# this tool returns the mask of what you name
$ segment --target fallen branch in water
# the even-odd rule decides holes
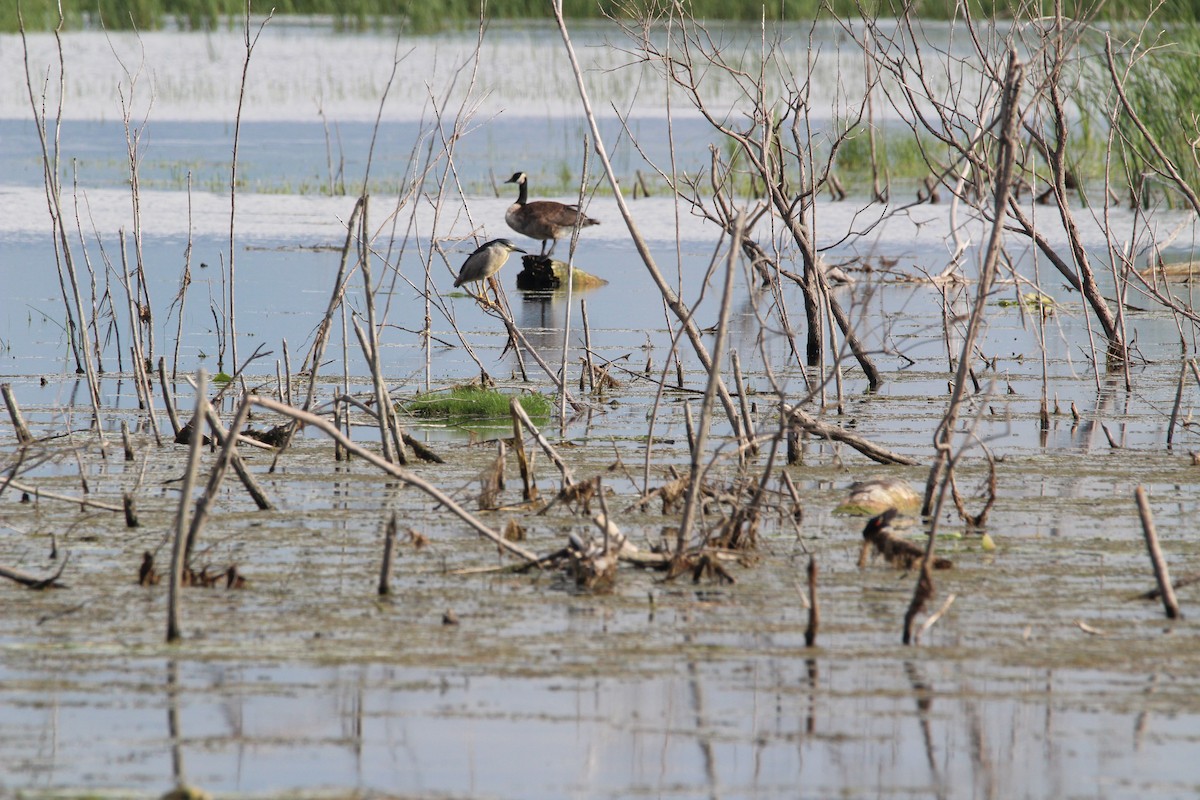
[[[0,491],[10,487],[16,490],[31,495],[39,500],[47,499],[73,503],[83,507],[87,507],[120,513],[124,513],[124,506],[81,497],[74,497],[47,491],[13,480],[9,479],[0,484]]]
[[[784,405],[784,412],[790,420],[814,435],[828,440],[841,442],[846,444],[878,463],[914,466],[920,463],[916,460],[893,452],[868,440],[847,431],[841,427],[823,422],[797,407]]]
[[[21,571],[0,565],[0,577],[8,579],[34,590],[40,590],[48,588],[68,588],[63,584],[59,584],[58,580],[64,570],[69,558],[69,553],[64,558],[57,571],[51,576],[44,578],[40,578]]]
[[[316,428],[337,442],[347,451],[368,462],[404,483],[418,489],[448,509],[477,532],[492,541],[503,549],[529,562],[535,562],[539,559],[536,554],[507,540],[500,534],[487,526],[441,490],[405,469],[390,463],[346,437],[335,425],[325,418],[300,410],[266,397],[253,395],[248,398],[250,402],[263,408],[292,418],[302,424]]]
[[[1198,583],[1200,583],[1200,573],[1190,573],[1171,581],[1172,588],[1177,589]],[[1162,592],[1160,588],[1155,588],[1136,596],[1132,599],[1152,601],[1160,599]]]
[[[1171,583],[1167,566],[1159,545],[1152,513],[1143,487],[1139,485],[1135,490],[1135,496],[1143,529],[1144,536],[1166,615],[1170,619],[1177,619],[1182,616]]]

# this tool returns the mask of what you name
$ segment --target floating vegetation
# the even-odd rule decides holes
[[[420,394],[410,399],[397,404],[397,409],[416,417],[451,420],[481,420],[504,419],[510,416],[510,403],[512,395],[474,385],[460,385],[449,389]],[[554,405],[550,398],[538,392],[529,392],[518,395],[518,402],[531,418],[548,419]]]

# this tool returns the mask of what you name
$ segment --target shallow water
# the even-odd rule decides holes
[[[261,513],[229,482],[201,539],[200,562],[219,570],[236,563],[247,589],[186,589],[183,644],[164,646],[166,588],[135,585],[143,551],[166,563],[185,448],[153,446],[128,375],[128,355],[114,343],[104,353],[104,453],[86,431],[91,413],[68,356],[33,133],[19,92],[1,96],[1,216],[0,371],[39,437],[21,480],[66,494],[113,502],[136,495],[142,527],[127,529],[121,515],[43,499],[25,504],[11,487],[0,496],[0,563],[44,575],[69,556],[62,590],[35,592],[0,584],[0,796],[157,797],[183,780],[222,797],[1182,797],[1200,788],[1190,757],[1200,735],[1200,673],[1190,618],[1167,624],[1157,603],[1130,599],[1153,586],[1132,495],[1139,484],[1149,491],[1162,544],[1176,575],[1187,572],[1200,478],[1187,453],[1198,446],[1189,385],[1173,450],[1164,446],[1179,373],[1177,323],[1164,312],[1130,309],[1127,321],[1146,360],[1132,370],[1133,388],[1095,374],[1081,301],[1024,251],[1018,266],[1059,304],[1045,320],[1047,391],[1056,410],[1047,432],[1037,422],[1043,369],[1037,314],[1023,313],[1011,282],[997,289],[980,353],[995,361],[971,407],[979,436],[997,457],[998,501],[988,523],[994,552],[944,514],[941,550],[957,566],[937,576],[935,607],[954,593],[956,602],[915,648],[900,645],[901,620],[914,580],[879,563],[857,567],[863,520],[832,514],[851,480],[885,474],[923,485],[925,467],[876,467],[848,448],[806,441],[803,463],[789,468],[805,512],[797,531],[783,497],[773,494],[757,551],[731,566],[732,586],[625,569],[611,594],[581,594],[562,576],[470,572],[502,562],[495,550],[413,489],[400,489],[361,462],[333,463],[328,442],[309,430],[273,473],[264,452],[245,456],[279,510]],[[362,169],[392,39],[267,28],[247,109],[235,245],[241,357],[261,343],[271,354],[248,372],[271,392],[284,339],[296,369],[328,302],[352,201],[326,195],[325,127],[314,119],[305,69],[317,64],[342,90],[326,106],[353,175]],[[143,246],[160,355],[173,352],[177,311],[168,312],[191,235],[193,280],[186,303],[178,370],[215,369],[220,349],[209,305],[220,293],[229,251],[229,197],[213,188],[228,168],[230,71],[241,66],[235,35],[145,34],[148,66],[161,87],[145,127]],[[843,233],[882,213],[859,202],[821,204],[817,235],[829,263],[843,264],[858,282],[837,289],[885,373],[885,386],[869,396],[858,370],[846,369],[841,414],[828,387],[830,418],[924,464],[949,382],[940,290],[910,279],[945,268],[950,232],[947,208],[921,205],[845,245]],[[679,516],[633,507],[649,459],[652,488],[688,462],[680,394],[669,393],[650,434],[654,384],[670,349],[665,313],[610,198],[600,195],[588,207],[603,223],[584,232],[576,263],[610,282],[586,294],[593,347],[623,384],[567,426],[563,450],[576,476],[604,475],[614,516],[636,543],[656,542]],[[557,80],[510,95],[498,76],[532,46],[524,30],[490,30],[482,120],[459,151],[467,195],[438,220],[422,205],[404,255],[391,257],[383,344],[388,382],[398,396],[426,388],[420,291],[426,273],[415,241],[446,248],[430,278],[444,293],[474,240],[502,236],[509,193],[493,196],[490,181],[537,164],[548,183],[562,163],[577,172],[579,120]],[[66,38],[94,66],[71,90],[63,153],[79,159],[81,226],[93,264],[118,263],[117,230],[131,230],[123,132],[103,39]],[[720,281],[698,285],[722,243],[714,230],[666,197],[636,200],[635,220],[667,274],[679,281],[703,328],[715,324]],[[793,394],[806,381],[781,334],[759,335],[754,288],[740,275],[729,337],[755,390],[759,425],[771,424],[764,358]],[[459,426],[412,424],[449,462],[414,468],[470,508],[496,449]],[[447,309],[489,373],[510,388],[522,385],[498,323],[464,295],[446,295]],[[490,526],[520,520],[532,550],[549,553],[591,524],[559,505],[543,516],[522,510],[512,464],[502,510],[482,513]],[[516,322],[552,364],[558,361],[566,297],[515,291],[512,264],[502,274]],[[422,88],[408,81],[386,118],[373,175],[402,172],[424,110]],[[428,380],[436,386],[479,376],[445,316],[434,313]],[[402,535],[390,599],[376,597],[383,527],[390,514],[429,540],[420,548]],[[800,586],[810,553],[819,561],[822,626],[817,648],[805,648]],[[461,35],[419,41],[412,65],[461,59]],[[663,118],[651,95],[634,113],[656,159],[664,152]],[[684,169],[707,160],[697,121],[677,127]],[[370,211],[386,253],[393,199],[375,193]],[[984,461],[968,457],[959,484],[975,509]],[[136,459],[126,463],[114,443],[123,420],[135,431]],[[347,360],[352,392],[363,393],[364,367],[352,344]],[[340,351],[320,387],[324,398],[339,392]],[[179,61],[212,59],[189,89]],[[19,455],[8,423],[0,431],[7,465]],[[558,476],[539,458],[539,486],[552,494]],[[685,355],[687,385],[702,388],[705,374]],[[582,354],[576,300],[570,361]],[[532,386],[546,392],[550,383],[527,358]],[[1134,219],[1118,210],[1113,227],[1132,236]],[[626,145],[619,170],[645,169]],[[0,39],[0,61],[11,64],[13,39]],[[736,463],[727,455],[714,476],[729,479]],[[597,71],[610,90],[629,78]],[[542,29],[532,41],[548,49],[556,40]],[[981,243],[984,229],[976,222],[962,232]],[[1162,214],[1163,231],[1186,218]],[[601,67],[614,55],[591,47]],[[1195,593],[1179,590],[1186,614]]]

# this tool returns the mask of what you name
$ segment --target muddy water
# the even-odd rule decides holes
[[[144,552],[165,565],[185,448],[153,444],[117,346],[108,349],[102,387],[107,449],[86,431],[90,412],[66,355],[51,247],[40,215],[38,178],[14,168],[4,188],[1,369],[41,442],[24,454],[22,481],[77,498],[83,473],[90,498],[117,504],[125,490],[137,497],[141,527],[127,528],[121,515],[6,490],[0,497],[0,563],[44,576],[67,560],[62,589],[35,592],[0,583],[0,797],[154,797],[184,782],[222,797],[1153,797],[1190,796],[1200,783],[1191,758],[1200,735],[1200,651],[1193,645],[1192,588],[1179,590],[1186,618],[1169,624],[1156,603],[1132,599],[1153,586],[1132,493],[1146,486],[1164,548],[1176,576],[1191,571],[1200,470],[1192,465],[1194,387],[1188,385],[1173,450],[1164,445],[1179,372],[1176,322],[1146,307],[1127,312],[1142,354],[1130,389],[1095,372],[1079,298],[1048,277],[1037,288],[1059,302],[1047,317],[1022,312],[1012,283],[997,289],[980,352],[990,363],[971,408],[980,437],[997,458],[998,502],[988,521],[993,551],[945,513],[939,551],[956,565],[937,575],[935,606],[956,599],[916,648],[900,645],[901,622],[915,579],[879,563],[857,567],[863,520],[833,514],[850,481],[880,474],[923,484],[924,468],[876,467],[854,451],[811,440],[791,474],[805,511],[797,528],[785,497],[772,493],[756,550],[729,567],[734,585],[624,569],[610,594],[581,593],[560,574],[483,572],[508,562],[444,511],[358,462],[335,462],[328,442],[308,431],[273,472],[267,453],[245,454],[278,510],[260,513],[234,484],[227,484],[199,544],[198,565],[237,566],[248,585],[185,591],[182,645],[164,645],[166,588],[136,585]],[[924,463],[949,380],[941,290],[909,279],[944,269],[949,231],[945,208],[922,207],[873,229],[871,239],[839,244],[862,204],[823,204],[820,237],[857,282],[837,290],[875,353],[887,383],[873,396],[848,368],[839,416],[835,387],[827,388],[831,420]],[[633,373],[567,427],[562,451],[578,477],[604,474],[613,515],[636,543],[656,543],[679,515],[635,506],[647,457],[653,488],[687,462],[680,393],[668,393],[650,434],[654,377],[667,361],[670,336],[663,310],[610,200],[598,196],[589,208],[604,224],[587,231],[578,263],[611,283],[586,294],[594,350]],[[325,163],[323,135],[287,116],[247,130],[246,167],[277,193],[239,196],[238,301],[242,357],[260,343],[272,353],[249,372],[271,392],[284,339],[298,362],[328,301],[350,201],[294,191],[298,172],[317,180]],[[171,177],[220,127],[163,129],[154,157],[159,185],[147,190],[145,248],[160,354],[174,348],[173,297],[190,232],[194,270],[180,350],[179,370],[215,369],[220,347],[208,303],[219,295],[228,245],[228,198],[198,191],[191,202]],[[716,322],[716,287],[701,284],[720,237],[666,198],[636,201],[635,216],[656,255],[706,327]],[[765,361],[792,394],[806,385],[783,335],[761,331],[754,311],[772,303],[740,276],[730,335],[756,396],[759,425],[771,424]],[[490,430],[412,423],[448,463],[415,469],[471,508],[495,451]],[[85,237],[96,264],[126,223],[129,197],[119,187],[120,125],[93,118],[80,140],[116,142],[90,155],[87,200],[99,237]],[[423,301],[404,281],[389,278],[386,375],[398,396],[424,388]],[[468,219],[501,236],[507,199],[478,189],[450,222],[418,215],[419,229],[443,236],[450,258],[430,279],[444,290],[470,246]],[[511,463],[503,510],[481,513],[495,529],[517,519],[532,550],[549,553],[592,525],[562,505],[541,516],[522,508]],[[448,307],[488,372],[510,388],[523,387],[498,323],[458,295]],[[518,294],[509,267],[502,273],[517,323],[547,359],[560,353],[566,298]],[[529,138],[521,122],[495,126],[466,163],[478,180],[519,168],[507,154]],[[435,386],[478,375],[445,317],[435,316],[430,369]],[[820,564],[821,633],[808,649],[800,588],[810,555]],[[391,598],[375,594],[385,522],[395,512],[402,532]],[[979,454],[965,458],[959,484],[974,510],[986,472]],[[124,462],[115,436],[123,420],[135,431],[136,459]],[[394,260],[402,275],[423,284],[421,260],[409,252]],[[1037,417],[1044,368],[1054,416],[1043,433]],[[7,420],[0,430],[5,465],[22,458]],[[350,348],[351,390],[363,394],[362,363]],[[539,458],[539,486],[551,494],[558,476]],[[361,153],[363,129],[347,125],[347,150]],[[686,383],[700,388],[705,376],[684,356]],[[570,360],[581,355],[576,297]],[[712,480],[729,482],[735,467],[726,456]],[[394,202],[376,198],[372,218],[384,220]],[[340,352],[321,393],[333,396]],[[531,385],[545,391],[550,383],[530,365]]]
[[[219,570],[234,562],[250,582],[244,590],[193,589],[186,591],[183,645],[163,646],[165,589],[135,585],[142,552],[151,550],[162,560],[177,493],[165,479],[181,470],[183,447],[141,448],[136,462],[85,460],[93,496],[117,500],[121,488],[137,487],[143,527],[129,530],[118,515],[5,496],[4,562],[43,574],[57,567],[49,555],[53,533],[69,589],[33,593],[7,584],[0,686],[5,790],[31,796],[153,794],[184,780],[221,795],[588,797],[671,796],[772,797],[873,796],[1178,796],[1194,788],[1186,754],[1195,744],[1200,696],[1190,622],[1165,623],[1159,605],[1130,598],[1152,586],[1132,501],[1133,486],[1147,485],[1172,566],[1186,569],[1198,477],[1184,456],[1140,447],[1115,452],[1070,430],[1069,416],[1052,434],[1078,443],[1060,451],[1008,453],[998,467],[1000,498],[989,528],[998,549],[984,552],[977,537],[949,538],[940,549],[957,567],[938,575],[938,603],[954,592],[956,603],[915,649],[898,642],[912,580],[883,565],[856,567],[862,521],[831,514],[848,480],[868,473],[923,478],[920,469],[872,469],[859,457],[812,444],[792,474],[804,499],[805,518],[798,533],[780,512],[767,515],[759,550],[731,569],[737,584],[662,582],[653,574],[627,569],[610,595],[579,594],[561,575],[458,574],[501,562],[496,552],[413,492],[390,485],[363,464],[336,466],[327,443],[308,436],[274,476],[265,472],[266,456],[251,457],[279,511],[257,512],[239,490],[228,489],[203,537],[200,561]],[[634,483],[606,470],[619,453],[635,473],[641,442],[602,442],[603,420],[567,454],[578,475],[609,474],[614,512],[636,541],[654,541],[674,517],[632,509]],[[449,464],[419,470],[469,503],[492,450],[440,440]],[[496,528],[515,517],[526,528],[526,545],[542,553],[560,547],[566,530],[587,531],[586,521],[560,508],[540,518],[516,509],[484,514]],[[374,595],[385,521],[392,512],[429,542],[401,544],[391,599]],[[823,628],[815,649],[803,646],[807,618],[798,594],[809,553],[820,563]],[[629,389],[612,421],[646,414],[649,396]],[[657,460],[682,464],[683,451],[659,439]],[[72,478],[46,475],[38,485],[77,493]],[[541,468],[540,484],[551,491],[556,477]],[[520,500],[512,475],[505,501]],[[888,402],[899,417],[911,400]]]

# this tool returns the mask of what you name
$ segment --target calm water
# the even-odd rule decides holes
[[[1043,438],[1035,421],[1043,371],[1037,319],[1021,313],[1013,283],[997,289],[980,353],[997,364],[977,405],[979,435],[998,457],[999,500],[989,527],[999,549],[987,553],[972,536],[943,546],[958,566],[939,580],[938,604],[954,592],[957,602],[917,649],[899,646],[900,619],[913,583],[879,564],[856,568],[862,521],[831,514],[850,481],[882,472],[922,483],[924,469],[876,469],[849,450],[812,442],[793,473],[806,509],[800,532],[772,511],[757,563],[738,566],[736,585],[669,583],[631,569],[610,596],[579,595],[555,576],[457,575],[496,558],[419,495],[383,483],[362,464],[331,466],[327,444],[310,433],[274,474],[265,455],[248,456],[281,511],[262,515],[230,488],[205,536],[205,564],[239,564],[250,588],[188,592],[183,646],[162,646],[165,590],[134,584],[142,552],[160,550],[175,509],[183,450],[140,445],[136,462],[100,457],[84,435],[54,442],[24,479],[73,496],[81,469],[96,499],[138,492],[144,526],[128,530],[117,516],[0,495],[0,564],[46,574],[51,540],[71,555],[66,590],[37,593],[0,584],[0,797],[157,797],[184,780],[222,797],[1180,797],[1196,793],[1200,777],[1190,758],[1200,736],[1200,657],[1190,619],[1166,626],[1158,606],[1129,599],[1152,586],[1131,495],[1147,485],[1173,570],[1188,571],[1200,476],[1186,455],[1198,442],[1190,426],[1163,448],[1179,370],[1176,320],[1135,302],[1127,317],[1141,353],[1132,391],[1095,376],[1081,302],[1028,250],[1013,249],[1019,271],[1059,303],[1045,325],[1049,395],[1061,409]],[[463,96],[451,77],[473,40],[462,34],[407,41],[269,25],[253,61],[240,152],[235,252],[240,357],[262,345],[270,354],[249,370],[255,382],[272,383],[285,339],[296,369],[330,298],[352,200],[323,194],[332,162],[360,181],[394,52],[406,53],[375,141],[371,210],[387,317],[382,339],[388,383],[402,395],[433,386],[479,376],[449,322],[452,318],[491,375],[509,384],[519,368],[497,322],[448,287],[475,240],[511,235],[502,218],[515,193],[491,184],[526,169],[538,195],[571,200],[584,131],[552,30],[499,25],[488,32],[473,117],[454,154],[464,196],[397,203],[396,186],[430,131],[429,93]],[[217,370],[221,344],[213,321],[229,262],[228,160],[242,55],[237,34],[146,34],[140,94],[143,250],[158,353],[173,361],[185,248],[193,247],[177,368]],[[846,371],[843,425],[925,461],[949,380],[940,290],[901,278],[940,273],[951,249],[948,208],[923,205],[847,240],[883,210],[854,202],[822,204],[816,234],[828,263],[845,265],[858,283],[837,289],[888,380],[872,397],[855,369]],[[36,140],[19,80],[0,93],[0,369],[39,435],[86,428],[89,411],[68,356]],[[61,145],[82,241],[123,336],[127,328],[117,232],[133,231],[114,49],[129,63],[135,40],[68,35],[70,85]],[[575,263],[610,282],[585,294],[595,352],[635,372],[662,370],[671,340],[664,310],[611,199],[597,194],[588,210],[603,223],[584,232]],[[639,541],[654,540],[673,517],[634,510],[653,388],[622,371],[623,388],[567,430],[577,474],[606,474],[615,513]],[[592,26],[579,37],[593,89],[624,111],[647,159],[664,164],[673,138],[680,170],[707,169],[709,136],[686,112],[668,129],[660,89],[615,67],[627,60]],[[687,208],[659,195],[633,203],[637,226],[705,328],[716,322],[719,280],[702,285],[722,238]],[[729,336],[755,389],[766,392],[765,360],[793,393],[805,381],[780,332],[761,334],[756,312],[772,303],[740,275]],[[439,445],[451,463],[422,472],[473,508],[476,479],[495,451],[470,445],[468,432],[432,426],[413,432]],[[511,263],[502,274],[515,321],[554,365],[563,342],[564,294],[521,295]],[[105,428],[139,424],[126,342],[105,339]],[[392,600],[375,598],[382,524],[393,509],[431,544],[401,549]],[[497,511],[489,525],[520,517],[532,548],[547,553],[587,521],[560,508],[544,517]],[[654,482],[687,459],[678,398],[669,398],[655,429]],[[803,647],[806,615],[796,590],[810,551],[822,564],[823,633],[815,650]],[[608,106],[602,128],[627,187],[646,165]],[[430,313],[435,347],[423,348],[425,253],[440,245],[429,279],[447,305]],[[0,36],[0,64],[20,75],[20,40]],[[581,352],[578,297],[572,307],[571,381]],[[968,274],[986,229],[966,224]],[[979,460],[964,467],[963,489],[973,492],[985,476]],[[11,427],[0,426],[6,465],[17,458]],[[1115,211],[1117,236],[1135,236],[1133,217]],[[354,382],[365,373],[352,343],[347,367]],[[704,385],[694,358],[683,357],[689,384]],[[1054,221],[1037,208],[1049,238],[1063,241]],[[361,312],[361,277],[354,280],[349,304]],[[1185,217],[1163,213],[1157,224],[1168,231]],[[1089,226],[1089,246],[1102,254],[1105,240]],[[550,383],[526,358],[534,387]],[[328,374],[341,373],[340,339]],[[801,297],[782,296],[796,315]]]

